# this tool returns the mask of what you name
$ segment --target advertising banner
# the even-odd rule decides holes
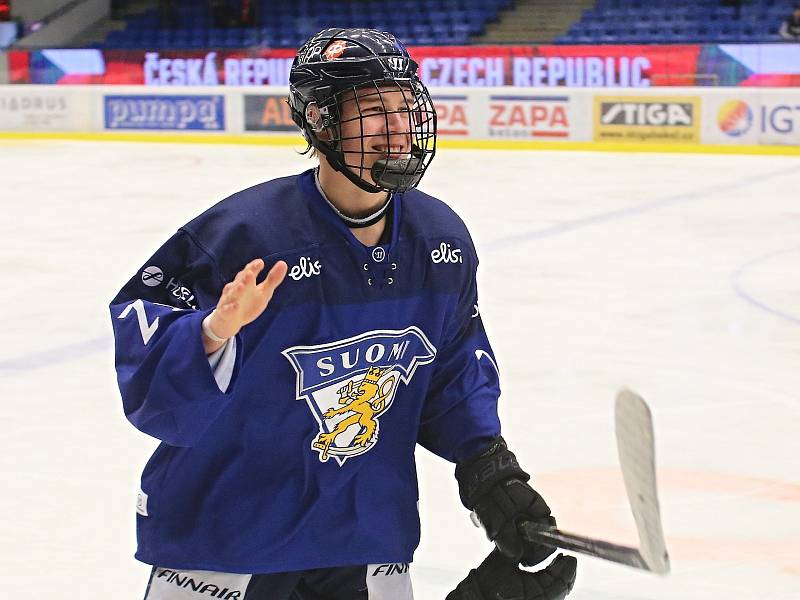
[[[800,87],[800,44],[683,45],[590,45],[411,47],[409,51],[419,64],[420,77],[430,87],[454,88],[477,87],[594,88],[638,88],[668,86],[765,86]],[[265,86],[286,86],[295,49],[252,48],[239,50],[189,50],[185,51],[60,49],[10,52],[11,81],[15,83],[54,84],[120,84],[166,86]]]
[[[9,131],[64,131],[74,129],[76,121],[74,111],[74,99],[66,90],[25,88],[17,88],[6,86],[0,86],[0,130]]]
[[[437,126],[438,134],[449,137],[460,138],[466,138],[470,136],[471,128],[471,124],[474,120],[470,115],[470,104],[468,95],[442,95],[434,94],[432,97],[437,116]]]
[[[800,145],[800,96],[795,95],[793,101],[788,98],[762,98],[760,105],[753,116],[754,126],[758,132],[758,143],[772,145]]]
[[[105,128],[112,130],[167,130],[190,131],[225,131],[224,95],[193,96],[153,95],[106,95],[103,99]]]
[[[18,26],[16,22],[0,22],[0,50],[13,44],[17,37],[17,30]]]
[[[647,96],[595,96],[594,101],[594,140],[599,142],[680,143],[698,143],[701,117],[700,98],[688,96],[672,97],[649,95]]]
[[[288,85],[288,74],[295,52],[291,50],[254,50],[136,51],[54,49],[46,50],[9,52],[10,79],[12,83],[51,84],[86,84],[172,86],[216,86],[220,85],[243,86]]]
[[[292,120],[286,94],[254,95],[247,94],[243,96],[244,102],[244,131],[298,132],[298,128]]]
[[[697,45],[673,46],[648,46],[488,46],[411,48],[410,52],[420,65],[420,76],[427,85],[438,87],[492,87],[503,86],[526,87],[647,87],[655,85],[694,85],[697,63],[702,47]]]
[[[561,89],[548,92],[535,88],[512,90],[507,87],[470,89],[430,88],[437,114],[438,132],[443,139],[459,141],[456,145],[499,148],[571,146],[575,143],[593,142],[598,149],[614,147],[614,142],[678,150],[697,145],[738,145],[753,149],[759,146],[800,146],[800,92],[784,88],[652,88],[648,90]],[[301,143],[286,100],[288,91],[286,87],[245,88],[212,86],[192,89],[192,93],[175,94],[175,88],[135,86],[53,86],[21,85],[0,87],[0,132],[94,132],[216,132],[253,137],[291,139]]]
[[[773,93],[755,95],[733,94],[715,95],[704,99],[706,118],[703,130],[705,142],[717,144],[774,145],[800,145],[800,93],[785,94]]]
[[[487,125],[487,134],[489,138],[543,139],[568,139],[570,135],[570,98],[566,96],[516,95],[490,95],[489,100]]]

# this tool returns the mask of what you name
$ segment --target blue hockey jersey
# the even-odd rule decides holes
[[[177,231],[124,287],[111,303],[118,380],[126,416],[138,429],[162,441],[143,471],[137,518],[138,560],[167,567],[246,573],[266,573],[360,564],[410,562],[419,541],[418,496],[414,452],[417,443],[453,463],[477,453],[501,432],[496,409],[499,387],[497,367],[479,316],[475,277],[478,261],[465,224],[444,203],[417,190],[394,195],[391,242],[369,248],[358,241],[319,192],[312,170],[302,174],[264,183],[226,198]],[[223,287],[247,262],[260,256],[269,268],[278,260],[286,261],[290,270],[264,313],[210,358],[204,354],[200,322],[214,308]]]

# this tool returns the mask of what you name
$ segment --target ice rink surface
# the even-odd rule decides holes
[[[654,414],[662,514],[674,572],[667,579],[593,559],[581,558],[573,600],[799,600],[800,590],[800,157],[785,157],[441,150],[421,188],[453,205],[471,228],[481,259],[479,286],[483,317],[498,358],[504,387],[500,408],[506,438],[565,530],[625,543],[635,543],[635,531],[618,467],[613,431],[613,397],[625,385],[647,398]],[[313,162],[288,148],[48,141],[0,141],[2,297],[0,315],[0,471],[0,598],[56,598],[60,600],[141,599],[150,569],[135,561],[134,508],[139,472],[157,443],[126,422],[116,388],[107,303],[176,228],[224,196],[255,183],[308,168]],[[423,538],[412,569],[417,600],[441,600],[491,548],[459,503],[451,465],[419,449]]]

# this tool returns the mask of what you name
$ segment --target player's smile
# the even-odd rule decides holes
[[[404,144],[392,144],[388,146],[384,144],[382,145],[374,146],[375,151],[384,157],[389,158],[400,158],[408,154],[408,146]]]

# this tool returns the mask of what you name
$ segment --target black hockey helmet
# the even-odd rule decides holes
[[[289,102],[293,120],[300,127],[307,142],[326,157],[331,166],[365,191],[404,191],[418,184],[435,154],[436,136],[436,115],[429,92],[416,75],[418,64],[412,60],[404,45],[389,33],[371,29],[349,28],[328,28],[316,34],[299,49],[290,71]],[[365,134],[361,123],[357,129],[359,133],[343,137],[342,125],[364,119],[360,106],[367,97],[379,99],[385,124],[381,134]],[[411,145],[399,155],[389,153],[391,137],[396,140],[403,136]],[[385,106],[384,99],[392,92],[401,92],[401,108]],[[356,108],[353,116],[342,119],[342,104],[350,100]],[[390,130],[389,117],[400,113],[408,128],[399,131],[396,118],[392,117],[393,126]],[[360,152],[352,149],[356,139],[360,139]],[[387,151],[375,151],[376,145]],[[344,141],[351,149],[343,149]],[[380,136],[383,140],[367,139]]]

